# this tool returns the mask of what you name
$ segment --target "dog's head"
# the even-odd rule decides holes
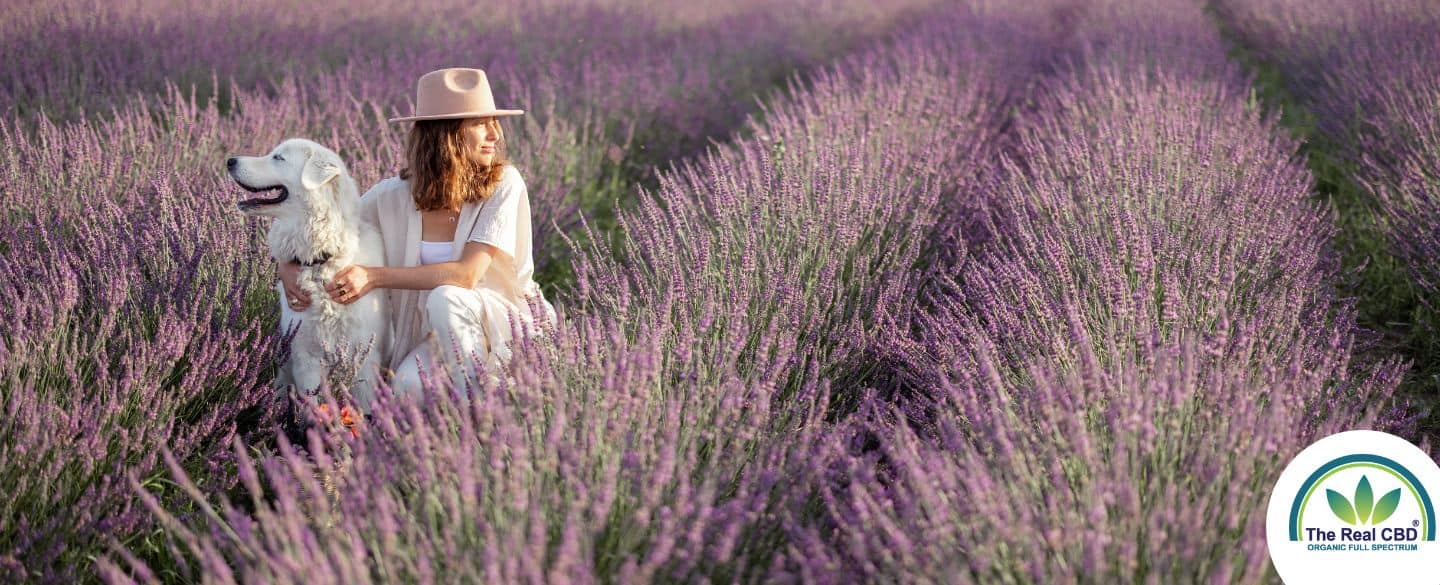
[[[301,139],[289,139],[278,145],[266,155],[257,157],[237,156],[226,160],[228,174],[243,188],[258,195],[238,202],[237,207],[248,215],[279,217],[292,214],[306,214],[335,205],[343,192],[339,184],[347,175],[344,163],[336,153],[312,141]]]

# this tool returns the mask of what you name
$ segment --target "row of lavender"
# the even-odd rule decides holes
[[[933,309],[919,314],[905,354],[913,397],[903,408],[874,401],[805,468],[821,491],[823,519],[796,541],[800,559],[821,578],[922,582],[1272,582],[1264,531],[1267,494],[1285,462],[1318,436],[1355,427],[1407,432],[1415,422],[1404,406],[1391,403],[1401,364],[1352,360],[1357,335],[1353,307],[1334,293],[1335,267],[1326,246],[1334,225],[1309,198],[1311,180],[1285,132],[1250,104],[1248,79],[1226,60],[1225,49],[1199,4],[1185,0],[1099,0],[1074,8],[1075,66],[1041,84],[1034,109],[1017,120],[1018,146],[988,188],[982,217],[956,226],[964,236],[982,224],[987,240],[925,295]]]
[[[491,69],[497,90],[530,113],[507,128],[513,158],[522,163],[536,212],[537,262],[550,264],[565,254],[557,229],[574,228],[578,193],[617,195],[623,183],[596,191],[612,166],[631,155],[612,140],[629,129],[695,119],[721,124],[783,69],[803,65],[878,31],[918,3],[896,4],[880,12],[857,2],[803,23],[793,17],[806,6],[747,4],[747,12],[717,14],[711,22],[676,22],[686,37],[659,35],[647,46],[644,10],[655,3],[622,4],[565,13],[556,6],[539,7],[555,17],[534,36],[595,29],[594,46],[538,51],[545,43],[497,44],[492,37],[408,40],[368,67],[355,62],[332,72],[286,75],[259,89],[231,83],[227,99],[197,100],[172,86],[157,98],[128,98],[106,118],[63,123],[25,115],[0,122],[0,275],[0,303],[9,308],[0,329],[0,401],[6,412],[0,433],[0,506],[0,577],[69,583],[90,573],[89,557],[102,551],[110,534],[143,555],[163,554],[159,542],[146,536],[156,524],[124,479],[133,471],[166,508],[181,516],[203,513],[167,482],[158,449],[166,445],[209,494],[236,488],[239,480],[230,440],[242,435],[247,444],[266,442],[277,422],[268,382],[284,348],[275,337],[273,274],[258,223],[247,223],[232,207],[240,192],[224,177],[220,163],[229,154],[262,152],[287,136],[309,136],[341,152],[359,183],[366,186],[394,171],[401,152],[402,133],[383,119],[406,108],[415,74],[457,59]],[[111,63],[103,76],[76,70],[65,74],[115,82],[109,97],[148,87],[146,60],[111,62],[103,47],[91,46],[93,61]],[[204,19],[186,21],[171,1],[127,13],[126,18],[173,18],[221,37],[211,48],[245,54]],[[437,13],[446,3],[392,6],[390,14]],[[187,45],[149,37],[160,56]],[[40,85],[42,99],[64,99],[64,86]],[[86,31],[128,24],[99,18]],[[250,56],[273,63],[284,56],[258,51]],[[57,71],[75,63],[55,60]],[[641,22],[639,31],[617,24]]]
[[[1378,225],[1377,261],[1392,255],[1401,265],[1398,276],[1411,279],[1419,291],[1415,310],[1384,317],[1416,329],[1414,336],[1430,339],[1419,344],[1417,351],[1429,353],[1440,347],[1435,340],[1440,321],[1440,231],[1435,228],[1440,221],[1440,68],[1440,4],[1426,0],[1385,0],[1377,2],[1265,0],[1214,0],[1223,20],[1237,31],[1241,44],[1280,70],[1290,97],[1314,118],[1318,150],[1332,158],[1339,170],[1363,190],[1362,225]],[[1433,368],[1433,357],[1419,354],[1422,367]]]
[[[516,353],[514,386],[478,388],[469,402],[457,401],[442,380],[419,401],[382,399],[375,423],[355,440],[343,434],[309,436],[320,475],[284,442],[280,454],[240,465],[251,501],[226,505],[212,517],[184,519],[162,512],[178,566],[193,580],[284,582],[405,581],[544,582],[747,580],[803,575],[792,539],[807,522],[808,475],[790,473],[810,457],[831,398],[883,375],[866,367],[904,333],[887,316],[907,312],[923,266],[935,255],[930,236],[946,211],[940,200],[975,191],[1000,138],[1015,65],[1022,62],[1029,15],[954,8],[935,14],[904,36],[846,59],[769,106],[743,139],[665,174],[657,190],[643,193],[637,209],[621,213],[617,250],[595,237],[578,250],[578,303],[565,307],[555,345],[527,344]],[[116,583],[157,577],[142,561],[104,561],[106,577]]]

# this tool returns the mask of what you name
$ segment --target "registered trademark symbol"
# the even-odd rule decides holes
[[[1418,527],[1420,523],[1417,518],[1411,522],[1412,527]]]

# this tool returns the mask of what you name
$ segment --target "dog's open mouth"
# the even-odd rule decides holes
[[[254,188],[241,184],[242,187],[253,193],[258,193],[262,194],[278,192],[278,194],[270,197],[263,196],[257,196],[239,201],[238,205],[242,210],[261,206],[277,204],[287,200],[289,193],[285,186],[279,185],[263,188]]]

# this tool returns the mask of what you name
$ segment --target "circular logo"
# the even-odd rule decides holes
[[[1440,584],[1440,544],[1437,540],[1434,498],[1440,495],[1440,466],[1422,450],[1400,437],[1378,431],[1356,430],[1327,436],[1301,451],[1286,467],[1273,488],[1267,510],[1267,543],[1271,559],[1281,579],[1289,585],[1334,584],[1351,585],[1362,582],[1426,585]]]

